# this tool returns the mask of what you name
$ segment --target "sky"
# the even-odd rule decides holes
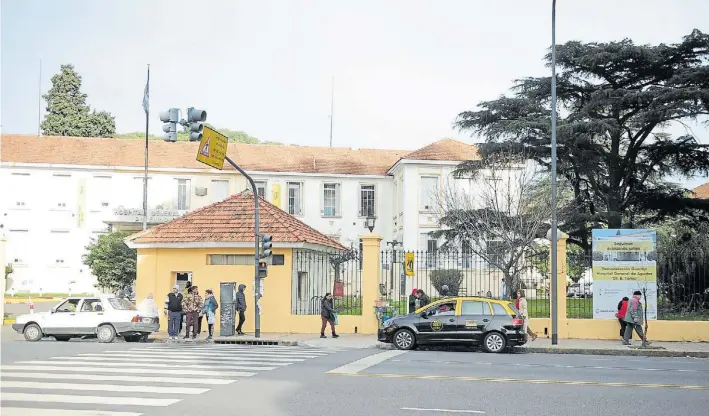
[[[457,114],[508,92],[514,78],[549,74],[542,59],[551,43],[551,1],[531,0],[486,1],[470,0],[360,0],[356,1],[258,0],[3,0],[0,7],[1,31],[1,128],[4,133],[37,134],[39,104],[41,60],[41,92],[45,94],[61,64],[72,63],[83,78],[83,89],[92,108],[114,114],[118,133],[145,131],[145,115],[141,107],[147,67],[150,63],[150,133],[162,134],[157,112],[172,107],[195,107],[207,110],[209,123],[218,127],[244,131],[260,139],[300,145],[328,146],[332,87],[334,77],[333,145],[337,147],[415,149],[447,136],[470,142],[480,140],[452,127]],[[608,41],[630,38],[639,44],[675,43],[696,28],[709,33],[709,0],[597,0],[592,2],[559,0],[557,6],[557,44],[571,40]],[[704,143],[709,143],[709,127],[701,124],[690,124],[693,133]],[[690,187],[706,182],[707,178],[680,180]],[[684,127],[672,126],[669,133],[684,134]]]

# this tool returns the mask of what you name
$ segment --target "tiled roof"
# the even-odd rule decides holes
[[[252,193],[246,191],[233,195],[225,200],[202,208],[189,213],[184,216],[154,227],[131,238],[134,243],[140,244],[163,243],[197,243],[201,242],[218,243],[237,243],[254,242],[253,234],[254,226],[254,204]],[[263,199],[259,199],[259,233],[271,235],[275,244],[279,243],[310,243],[337,249],[345,249],[341,245],[289,214]]]
[[[709,182],[708,182],[693,189],[693,194],[694,192],[696,198],[709,199]]]
[[[477,147],[454,139],[447,138],[435,142],[418,150],[406,154],[400,159],[417,160],[448,161],[463,161],[480,159],[480,155]]]
[[[409,150],[397,150],[359,149],[299,146],[261,145],[230,143],[228,147],[228,156],[247,171],[297,172],[304,173],[369,175],[385,175],[390,167]],[[1,143],[0,156],[3,162],[106,166],[121,166],[140,167],[144,166],[144,140],[103,138],[79,138],[47,136],[40,138],[35,135],[19,135],[3,134]],[[149,163],[152,168],[179,168],[208,169],[206,166],[196,161],[198,143],[183,142],[169,143],[159,140],[150,140],[149,145]],[[226,162],[224,170],[234,170]]]

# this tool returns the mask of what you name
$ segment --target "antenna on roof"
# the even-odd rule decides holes
[[[332,77],[331,96],[331,104],[330,125],[329,147],[332,148],[333,130],[333,125],[334,103],[334,76]]]
[[[42,61],[40,58],[39,65],[39,71],[38,94],[38,124],[37,129],[38,127],[38,134],[37,132],[38,137],[41,137],[41,110],[42,90],[41,86],[42,78]]]

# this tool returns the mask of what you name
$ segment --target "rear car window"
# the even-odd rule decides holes
[[[492,303],[493,310],[495,315],[509,315],[508,311],[500,304],[496,303]]]
[[[513,303],[509,303],[508,306],[514,313],[515,315],[519,316],[519,314],[520,314],[518,310]]]
[[[462,301],[462,315],[490,315],[490,310],[488,302],[478,301]]]
[[[109,298],[108,301],[113,308],[113,309],[118,310],[133,310],[133,311],[137,310],[137,309],[134,304],[129,301],[129,300],[122,298]]]

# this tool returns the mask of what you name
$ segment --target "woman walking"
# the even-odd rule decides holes
[[[206,299],[203,307],[202,312],[206,317],[207,322],[208,326],[208,336],[206,340],[213,340],[213,333],[215,318],[215,314],[218,307],[218,303],[215,298],[211,289],[207,289],[205,292]]]
[[[528,327],[529,319],[527,301],[525,296],[525,292],[522,288],[517,291],[517,307],[523,320],[523,329],[526,335],[533,341],[537,339],[537,335]]]
[[[620,329],[620,335],[621,339],[624,339],[627,324],[624,319],[626,315],[628,307],[629,298],[624,296],[617,306],[618,311],[615,316],[617,317],[621,326]]]
[[[327,338],[324,333],[329,322],[331,329],[333,338],[337,338],[340,336],[336,334],[335,327],[335,312],[333,302],[333,298],[331,293],[327,293],[323,299],[321,303],[321,317],[322,323],[321,330],[321,334],[320,338]]]

